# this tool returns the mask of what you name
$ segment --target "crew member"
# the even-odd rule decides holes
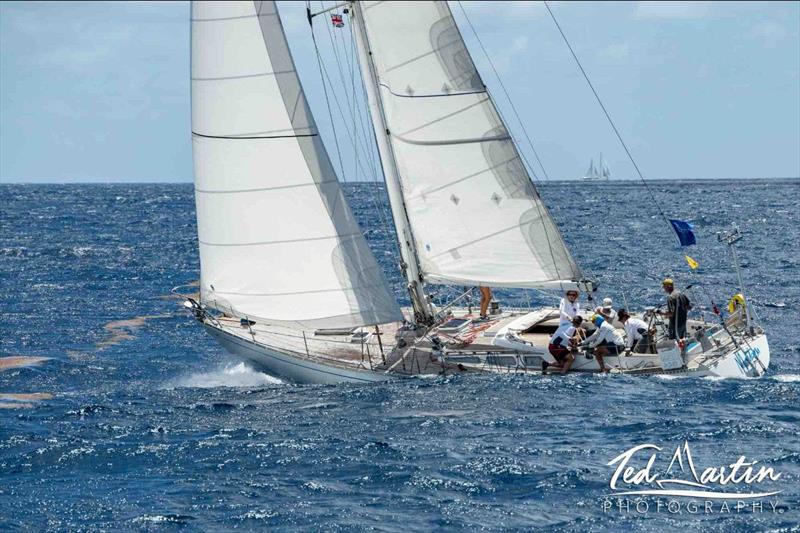
[[[617,312],[613,308],[613,303],[612,299],[607,297],[603,299],[603,304],[601,307],[597,307],[595,311],[597,314],[601,314],[606,320],[612,323],[617,317]]]
[[[673,279],[667,278],[662,281],[662,288],[668,294],[667,303],[667,311],[658,311],[661,316],[668,317],[668,338],[673,340],[682,339],[686,337],[687,312],[692,308],[689,298],[679,291],[675,289]]]
[[[646,322],[640,319],[631,317],[629,313],[624,309],[620,309],[617,314],[619,321],[623,324],[626,337],[626,350],[636,353],[653,353],[652,346],[653,336]]]
[[[580,346],[591,347],[600,367],[600,372],[608,372],[608,368],[604,366],[604,357],[608,355],[618,355],[624,351],[625,347],[625,342],[622,333],[601,315],[596,314],[592,317],[592,321],[597,328],[594,333],[585,340]]]
[[[576,316],[572,322],[559,327],[550,339],[548,348],[549,352],[561,366],[561,374],[567,373],[575,358],[573,353],[582,335],[582,330],[580,326],[583,320],[581,316]],[[542,373],[545,374],[549,365],[548,361],[542,361]]]
[[[491,288],[483,286],[478,286],[481,294],[480,309],[480,316],[481,320],[488,320],[488,310],[492,297]]]
[[[559,326],[569,325],[575,317],[579,316],[580,312],[580,303],[578,302],[579,292],[577,289],[570,289],[565,292],[565,296],[561,299],[559,307]]]

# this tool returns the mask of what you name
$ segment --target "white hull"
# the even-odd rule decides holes
[[[625,356],[604,356],[604,364],[613,373],[651,375],[680,375],[700,377],[736,378],[740,379],[761,377],[766,373],[770,360],[769,348],[766,336],[762,334],[750,340],[747,346],[714,358],[709,361],[691,354],[685,356],[687,363],[678,368],[664,369],[659,354],[633,354]],[[544,349],[516,356],[516,366],[505,364],[499,364],[490,358],[487,362],[481,362],[479,366],[491,365],[493,372],[501,372],[505,366],[505,372],[518,372],[539,373],[542,361],[553,359]],[[599,364],[594,358],[578,355],[570,369],[570,373],[574,372],[595,373],[599,372]],[[558,373],[558,367],[554,367],[549,373]]]
[[[243,338],[213,326],[206,324],[205,329],[211,336],[229,352],[253,364],[261,370],[275,377],[295,383],[308,384],[327,384],[376,382],[397,379],[398,376],[353,368],[346,368],[336,365],[317,362],[301,355],[281,351]]]
[[[496,319],[497,326],[483,330],[466,345],[447,344],[435,348],[427,339],[431,336],[444,335],[435,329],[425,338],[404,337],[410,342],[405,346],[392,346],[378,357],[376,338],[368,341],[372,351],[362,346],[359,360],[358,346],[328,336],[318,337],[311,333],[294,336],[240,326],[236,321],[205,320],[204,325],[209,334],[231,353],[249,362],[269,374],[290,382],[323,384],[376,382],[414,376],[469,373],[541,373],[542,361],[554,362],[543,340],[550,337],[545,334],[520,334],[532,325],[543,324],[552,319],[553,310],[544,309],[531,313],[509,313]],[[742,378],[760,377],[766,372],[770,361],[769,347],[764,333],[753,336],[736,335],[735,342],[718,327],[704,349],[700,342],[691,340],[683,352],[671,341],[660,341],[657,354],[636,354],[604,357],[604,363],[613,373],[682,375],[699,377]],[[597,373],[600,365],[595,358],[579,352],[569,372]],[[391,326],[384,325],[383,336],[393,335]]]

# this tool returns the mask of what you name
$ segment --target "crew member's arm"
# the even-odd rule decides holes
[[[566,309],[568,304],[566,298],[562,298],[560,304],[559,308],[560,320],[562,322],[567,321],[567,322],[571,321],[573,317],[567,313]]]
[[[587,346],[594,347],[599,341],[601,331],[600,328],[596,328],[594,332],[581,343],[582,346]]]

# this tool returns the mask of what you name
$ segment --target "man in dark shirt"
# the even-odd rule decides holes
[[[674,288],[674,283],[672,279],[668,278],[662,282],[662,289],[668,294],[667,305],[667,310],[659,312],[661,315],[669,318],[668,327],[668,335],[669,339],[682,339],[686,337],[687,312],[691,309],[691,304],[688,298],[682,293]]]

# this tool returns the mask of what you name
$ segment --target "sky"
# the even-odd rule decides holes
[[[800,2],[550,2],[551,7],[647,179],[713,178],[728,179],[800,176]],[[192,180],[189,65],[189,2],[0,2],[0,182],[188,182]],[[489,62],[465,21],[458,2],[450,4],[482,76],[529,160],[534,160],[524,134],[532,140],[550,180],[582,177],[590,161],[602,152],[615,178],[632,179],[635,172],[541,2],[463,2],[464,8],[514,104],[525,130],[519,125]],[[279,8],[300,75],[324,140],[333,157],[335,145],[303,2],[279,2]],[[342,140],[344,180],[374,179],[375,175],[355,169],[351,148]],[[322,55],[334,75],[334,58],[324,45],[328,30],[317,26]]]

